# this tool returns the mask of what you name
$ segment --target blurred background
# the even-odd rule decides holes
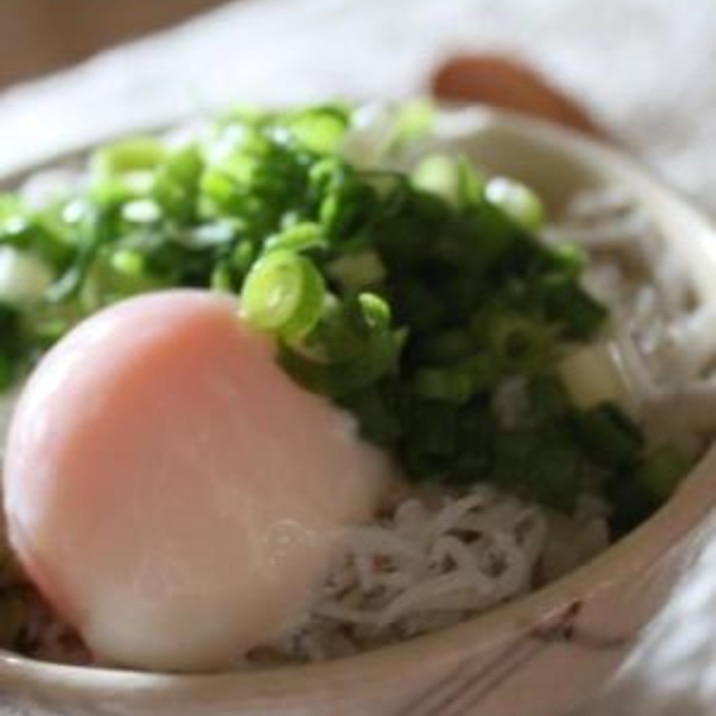
[[[601,0],[596,4],[577,0],[232,0],[0,0],[0,171],[9,171],[119,132],[156,125],[226,106],[230,102],[284,103],[331,99],[394,99],[430,90],[430,78],[443,61],[456,53],[488,52],[515,58],[542,74],[558,89],[577,98],[597,124],[716,214],[716,162],[703,160],[711,154],[716,125],[716,2],[709,0]]]
[[[197,12],[220,4],[220,0],[122,0],[118,2],[97,0],[0,0],[0,46],[2,53],[0,64],[0,88],[18,80],[25,79],[80,61],[102,48],[178,22]]]

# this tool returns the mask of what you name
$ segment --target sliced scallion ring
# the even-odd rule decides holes
[[[324,303],[325,285],[320,273],[309,259],[287,250],[277,250],[266,255],[255,264],[246,279],[241,293],[242,311],[247,321],[256,328],[272,332],[286,338],[303,335],[312,329],[320,317]]]

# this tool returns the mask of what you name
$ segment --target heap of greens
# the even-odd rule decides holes
[[[136,137],[107,146],[94,153],[86,183],[36,208],[11,195],[0,197],[0,248],[40,285],[35,296],[4,297],[0,309],[0,383],[8,386],[22,376],[40,355],[84,316],[130,295],[175,286],[203,287],[239,295],[245,319],[276,337],[281,365],[300,383],[353,412],[366,438],[393,451],[408,478],[462,486],[483,481],[565,512],[573,511],[586,474],[602,473],[614,507],[613,526],[618,533],[644,519],[666,498],[686,466],[669,447],[647,454],[643,434],[617,406],[606,403],[585,411],[573,406],[554,368],[565,347],[591,341],[607,318],[606,310],[579,286],[585,258],[572,246],[548,246],[537,239],[542,207],[529,189],[504,179],[487,181],[462,158],[431,156],[407,169],[413,139],[428,128],[428,111],[420,106],[398,111],[381,139],[384,162],[366,160],[375,147],[361,145],[355,110],[335,104],[279,113],[238,110],[188,141],[177,144],[150,137]],[[498,404],[517,386],[519,406],[507,422]]]

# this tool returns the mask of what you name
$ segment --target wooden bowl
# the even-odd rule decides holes
[[[414,716],[555,716],[595,694],[621,663],[643,626],[650,621],[688,564],[716,502],[716,452],[711,449],[672,499],[659,513],[592,562],[547,587],[489,613],[442,632],[353,657],[317,665],[288,667],[265,671],[197,676],[174,676],[62,666],[36,662],[7,653],[0,655],[0,703],[28,709],[19,713],[88,714],[95,716]],[[453,114],[444,141],[467,153],[489,172],[507,174],[533,185],[552,208],[561,205],[577,190],[601,186],[621,186],[643,206],[693,280],[694,292],[700,302],[713,301],[711,283],[716,275],[716,234],[704,217],[633,162],[609,148],[555,126],[482,108],[474,108]]]

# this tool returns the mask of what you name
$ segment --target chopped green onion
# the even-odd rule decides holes
[[[270,237],[266,240],[265,247],[266,251],[272,251],[278,249],[284,249],[299,252],[317,248],[327,248],[327,243],[322,228],[318,224],[310,222],[305,222],[294,225],[278,234]]]
[[[389,447],[404,434],[404,428],[388,398],[382,393],[379,386],[360,392],[342,400],[342,404],[357,417],[364,437],[372,442]]]
[[[578,278],[587,265],[587,256],[584,248],[577,244],[569,243],[557,243],[550,246],[551,258],[566,277],[570,277],[574,279]]]
[[[158,165],[165,157],[166,149],[161,141],[153,137],[135,137],[107,145],[96,151],[92,157],[92,170],[102,178],[112,177],[123,174],[152,169]]]
[[[442,363],[454,361],[458,359],[467,357],[473,351],[475,342],[467,331],[451,330],[431,336],[430,340],[420,347],[420,354],[428,363]]]
[[[580,468],[581,458],[578,448],[563,433],[554,433],[545,437],[531,457],[530,482],[525,494],[532,495],[539,501],[567,514],[573,513],[579,496],[582,491],[582,485]]]
[[[228,261],[223,261],[216,264],[212,272],[210,286],[213,291],[230,294],[234,292],[235,288],[232,276],[231,267]]]
[[[239,241],[232,252],[230,258],[230,263],[233,270],[239,274],[243,278],[247,275],[255,259],[255,249],[251,242],[245,241]]]
[[[284,345],[280,355],[280,362],[284,369],[297,381],[310,389],[337,399],[355,395],[390,374],[395,372],[400,350],[400,338],[388,332],[371,335],[364,345],[364,350],[353,359],[343,362],[323,363],[302,355],[291,347]]]
[[[502,313],[497,313],[493,318],[487,338],[489,347],[496,360],[508,373],[517,372],[521,373],[534,371],[545,365],[552,345],[550,332],[542,325],[522,315]]]
[[[157,167],[154,179],[153,190],[153,198],[167,216],[173,220],[182,223],[188,223],[196,218],[198,207],[197,196],[199,184],[204,165],[204,160],[197,145],[191,144],[170,152]]]
[[[428,135],[434,126],[436,118],[436,111],[435,104],[427,98],[418,98],[402,105],[397,111],[395,119],[393,143],[399,147],[408,145]]]
[[[476,353],[461,364],[468,370],[473,386],[474,392],[482,392],[494,389],[499,381],[501,373],[499,367],[492,356],[486,353]]]
[[[301,112],[291,120],[290,127],[293,134],[303,146],[310,151],[320,154],[331,154],[339,150],[347,129],[349,121],[349,116],[343,109],[336,106],[325,106],[311,109]]]
[[[630,531],[652,515],[660,506],[660,501],[645,485],[626,474],[618,474],[608,481],[606,487],[606,493],[613,511],[609,518],[609,524],[612,538],[616,539]]]
[[[450,204],[463,207],[478,205],[481,201],[485,184],[485,180],[464,157],[453,158],[440,154],[434,154],[423,159],[412,172],[411,179],[413,186],[423,191],[429,192],[439,196]]]
[[[244,284],[241,296],[243,314],[250,323],[260,329],[278,333],[286,337],[302,335],[310,331],[319,320],[322,310],[325,292],[322,276],[308,259],[286,250],[278,250],[268,254],[254,264]]]
[[[491,203],[497,206],[519,225],[528,231],[537,231],[542,228],[544,221],[544,209],[541,202],[535,193],[528,187],[523,184],[504,177],[497,177],[488,181],[484,189],[485,196]]]
[[[333,296],[329,294],[324,304],[323,313],[311,332],[306,335],[302,342],[302,352],[313,357],[317,361],[325,363],[345,363],[358,358],[365,348],[365,342],[367,325],[364,319],[363,311],[355,304],[355,300],[348,302],[340,302]]]
[[[139,277],[143,275],[146,269],[146,264],[144,256],[139,252],[128,249],[122,249],[113,253],[111,259],[111,265],[114,270],[122,274],[133,277]]]
[[[17,376],[13,366],[13,363],[9,357],[0,354],[0,391],[4,391],[11,387]]]
[[[136,224],[150,224],[158,222],[161,218],[161,211],[159,206],[152,199],[140,199],[127,202],[122,209],[122,216],[126,221]]]
[[[442,369],[432,368],[427,368],[419,371],[416,376],[415,383],[415,390],[418,395],[425,398],[461,404],[469,400],[474,391],[473,381],[469,372],[463,368]]]
[[[110,144],[98,150],[93,154],[91,162],[92,174],[92,195],[95,201],[105,204],[120,204],[129,199],[148,194],[152,189],[154,182],[154,171],[164,157],[166,151],[163,144],[154,137],[135,137]]]
[[[609,468],[622,468],[632,466],[637,463],[644,444],[644,438],[638,427],[615,405],[607,403],[575,415],[575,425],[577,437],[590,458],[597,464]]]
[[[658,499],[665,502],[676,489],[687,472],[691,465],[691,461],[681,450],[671,445],[663,445],[656,448],[648,454],[636,474],[636,479]]]
[[[558,371],[575,405],[580,408],[586,409],[608,401],[625,406],[628,402],[629,384],[616,345],[610,342],[601,341],[583,347],[565,356],[558,365]]]
[[[326,266],[327,273],[341,284],[344,289],[351,291],[356,291],[380,284],[386,278],[386,270],[377,252],[370,250],[365,250],[360,252],[345,254],[334,260]]]
[[[562,383],[554,375],[544,374],[532,377],[529,381],[527,388],[530,414],[532,419],[537,425],[553,423],[563,418],[568,414],[570,407],[568,395]]]
[[[25,627],[28,619],[28,609],[26,599],[19,588],[5,588],[0,591],[0,648],[7,649],[15,649],[19,638]]]
[[[27,252],[21,251],[9,246],[0,246],[0,301],[7,304],[22,305],[40,301],[52,283],[54,278],[51,268],[39,258]]]
[[[505,489],[534,497],[544,504],[566,513],[572,513],[581,489],[581,479],[579,467],[579,452],[563,433],[552,430],[522,431],[503,431],[496,437],[495,452],[497,483]]]
[[[458,173],[456,167],[455,160],[442,154],[436,154],[422,159],[411,175],[412,185],[418,189],[435,194],[451,204],[458,204],[460,191],[459,186]]]
[[[244,319],[276,340],[280,364],[298,383],[354,412],[364,436],[391,450],[409,479],[439,480],[464,485],[482,479],[567,512],[572,509],[583,465],[603,468],[609,483],[628,471],[632,483],[653,480],[664,492],[668,471],[646,455],[640,430],[602,408],[578,413],[557,379],[561,342],[593,342],[607,311],[579,286],[585,259],[569,246],[546,246],[533,235],[542,223],[542,206],[528,188],[505,179],[487,181],[465,156],[433,154],[423,158],[411,174],[395,168],[414,165],[429,144],[421,139],[434,123],[431,104],[420,102],[401,110],[355,111],[338,103],[293,111],[234,110],[180,147],[158,138],[140,137],[111,144],[93,155],[89,186],[78,186],[43,207],[29,207],[16,197],[0,196],[0,251],[46,268],[48,278],[29,301],[0,307],[0,383],[18,380],[45,349],[91,312],[136,293],[179,285],[238,294]],[[512,379],[526,386],[520,420],[504,435],[499,391]]]
[[[365,321],[371,331],[385,330],[389,328],[392,319],[392,315],[390,307],[386,301],[378,295],[370,293],[363,293],[358,296],[358,301]]]
[[[485,178],[475,170],[465,157],[459,157],[455,166],[457,185],[457,193],[461,206],[479,205],[485,188]]]
[[[557,318],[562,322],[562,333],[567,338],[577,340],[583,340],[594,334],[601,326],[607,318],[607,312],[604,306],[587,294],[573,279],[562,276],[549,276],[538,282],[535,290],[539,301],[543,303],[545,311],[550,319]]]

